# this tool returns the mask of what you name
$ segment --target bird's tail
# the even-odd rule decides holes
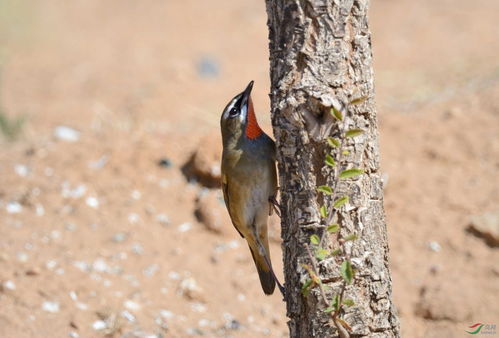
[[[255,246],[249,245],[250,250],[258,272],[261,285],[263,290],[265,294],[269,295],[273,294],[275,287],[276,283],[270,262],[270,259],[268,241],[261,246],[265,253],[267,258],[261,254],[260,255],[261,250],[258,250],[258,244],[254,242]]]

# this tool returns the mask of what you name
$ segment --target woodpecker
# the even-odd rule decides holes
[[[268,241],[267,220],[272,211],[272,204],[275,200],[277,192],[277,178],[275,160],[275,143],[258,125],[251,97],[253,82],[252,80],[243,92],[235,96],[227,105],[223,111],[221,118],[221,127],[223,147],[221,170],[222,174],[222,186],[225,203],[232,222],[237,231],[247,242],[257,269],[261,285],[265,294],[269,295],[273,293],[277,281],[280,291],[284,292],[283,288],[276,278],[272,268]]]

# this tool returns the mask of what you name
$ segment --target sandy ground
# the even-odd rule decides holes
[[[216,232],[207,229],[194,214],[201,197],[211,196],[211,209],[226,218],[218,191],[186,178],[182,169],[198,148],[212,155],[214,166],[220,150],[217,138],[220,112],[228,100],[252,79],[256,81],[254,99],[261,125],[270,133],[268,96],[269,88],[266,15],[263,1],[134,1],[130,0],[26,1],[0,1],[0,104],[8,119],[26,118],[22,135],[13,143],[2,137],[0,157],[0,337],[183,337],[201,335],[209,337],[287,337],[285,307],[279,295],[263,296],[246,244],[227,223]],[[483,0],[402,1],[373,0],[371,13],[383,170],[388,179],[385,195],[395,302],[398,306],[404,337],[466,337],[465,329],[475,323],[499,324],[499,250],[467,231],[471,216],[499,210],[499,28],[498,24],[499,2]],[[274,264],[282,277],[280,244],[275,239],[271,247]],[[60,126],[67,126],[74,141],[54,136]],[[167,160],[171,165],[158,166],[159,160]]]

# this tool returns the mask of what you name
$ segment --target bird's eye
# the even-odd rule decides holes
[[[232,116],[232,117],[237,115],[238,113],[238,109],[235,107],[234,107],[229,111],[229,115]]]

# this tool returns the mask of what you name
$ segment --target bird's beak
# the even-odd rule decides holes
[[[249,104],[249,100],[252,89],[254,82],[255,81],[251,81],[246,88],[243,93],[242,103],[245,107],[246,106]]]

